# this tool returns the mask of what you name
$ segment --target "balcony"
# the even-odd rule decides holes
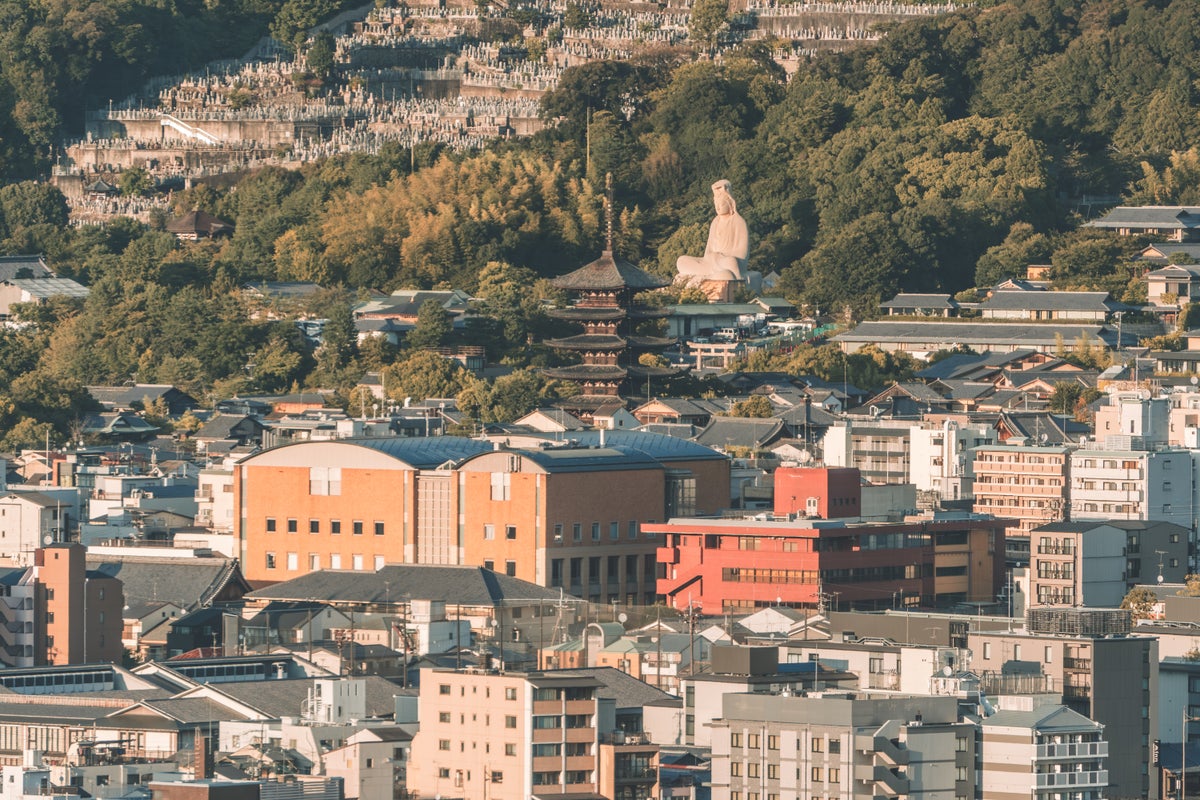
[[[1109,753],[1108,742],[1102,741],[1093,742],[1054,744],[1045,744],[1037,745],[1036,752],[1036,758],[1040,760],[1108,758]]]
[[[1096,770],[1092,771],[1050,773],[1037,773],[1036,778],[1036,785],[1038,789],[1054,789],[1071,787],[1080,788],[1103,788],[1108,786],[1108,770]]]
[[[1064,669],[1068,670],[1085,671],[1090,671],[1092,666],[1091,658],[1064,657],[1063,662]]]
[[[651,766],[642,768],[620,768],[615,771],[615,781],[625,783],[651,783],[657,781],[658,776],[657,769]]]
[[[1063,696],[1067,699],[1090,700],[1091,696],[1091,686],[1063,686]]]

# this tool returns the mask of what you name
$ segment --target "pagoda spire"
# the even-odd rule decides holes
[[[614,192],[611,172],[607,172],[606,177],[605,212],[606,218],[606,239],[605,252],[609,253],[613,253],[613,226],[614,204]]]

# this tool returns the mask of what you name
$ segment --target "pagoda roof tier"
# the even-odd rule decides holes
[[[549,316],[559,319],[578,322],[620,320],[627,316],[626,310],[618,307],[596,307],[574,306],[569,308],[557,309],[552,309],[547,312]]]
[[[624,379],[629,372],[626,368],[613,365],[596,365],[579,364],[556,368],[547,368],[542,370],[542,374],[550,378],[570,380],[578,382],[593,381],[619,381]]]
[[[628,346],[634,348],[649,349],[664,348],[676,344],[676,338],[639,335],[631,335],[625,338]]]
[[[623,350],[627,345],[627,341],[621,337],[613,334],[582,334],[558,339],[545,340],[544,344],[559,349],[597,351]]]
[[[598,259],[572,272],[554,279],[550,282],[557,288],[576,291],[618,291],[624,289],[639,291],[666,287],[670,282],[642,270],[629,262],[614,256],[612,252],[605,250]]]
[[[614,394],[580,394],[552,401],[551,405],[568,411],[575,410],[594,412],[605,406],[621,403],[621,398]]]

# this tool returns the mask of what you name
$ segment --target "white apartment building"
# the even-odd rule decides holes
[[[1193,486],[1194,456],[1190,451],[1178,450],[1081,449],[1072,454],[1070,467],[1071,503],[1071,518],[1075,520],[1148,520],[1167,521],[1192,529],[1195,515]]]
[[[998,433],[991,425],[961,425],[951,420],[945,420],[940,427],[911,427],[910,432],[910,478],[918,492],[932,492],[942,500],[955,500],[973,496],[974,467],[973,448],[998,442]]]
[[[35,491],[10,489],[0,497],[0,557],[15,565],[28,566],[33,564],[33,551],[51,542],[66,541],[77,519],[78,493],[75,489],[59,489],[45,488]]]
[[[1095,440],[1102,444],[1112,437],[1129,437],[1140,443],[1140,447],[1149,448],[1167,444],[1170,438],[1171,407],[1172,401],[1166,397],[1151,398],[1147,389],[1110,392],[1106,404],[1097,409],[1095,420]]]
[[[1046,705],[1027,711],[1000,711],[982,721],[982,757],[981,784],[983,800],[1043,799],[1060,797],[1075,800],[1098,800],[1106,796],[1109,780],[1107,766],[1109,751],[1108,744],[1103,738],[1103,726],[1062,705]]]

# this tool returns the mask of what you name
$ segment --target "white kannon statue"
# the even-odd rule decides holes
[[[735,201],[730,193],[730,181],[722,179],[712,185],[716,216],[711,223],[704,255],[700,257],[682,256],[677,260],[677,269],[680,275],[689,279],[719,281],[746,281],[749,277],[746,267],[749,250],[748,228],[744,219],[737,213]]]

